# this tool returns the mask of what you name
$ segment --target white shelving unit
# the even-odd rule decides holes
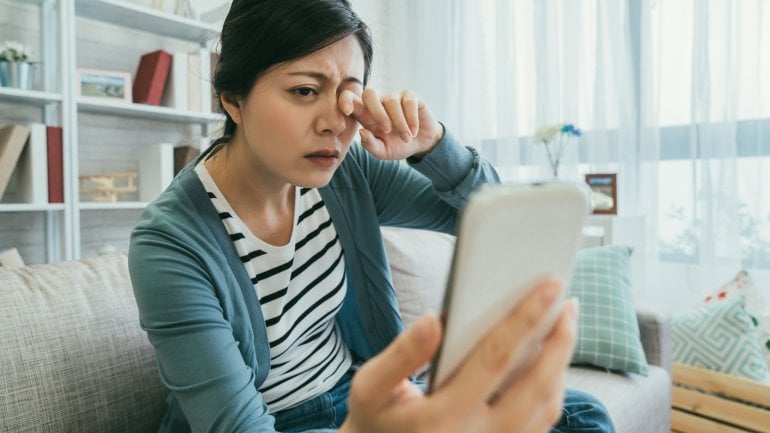
[[[188,111],[182,111],[167,107],[142,104],[131,104],[118,102],[85,100],[79,97],[77,103],[78,111],[82,113],[87,113],[140,118],[151,118],[155,120],[205,124],[219,120],[223,117],[220,114]]]
[[[61,103],[63,99],[62,95],[58,93],[47,92],[34,90],[24,90],[4,87],[0,87],[0,100],[8,102],[38,106],[45,106],[54,103]]]
[[[0,0],[36,8],[39,18],[40,61],[45,65],[41,82],[42,90],[23,90],[0,87],[0,107],[31,107],[40,109],[40,118],[28,121],[63,126],[64,203],[43,205],[20,203],[0,203],[0,233],[11,233],[14,227],[2,226],[13,219],[2,217],[11,213],[26,212],[45,215],[45,261],[51,262],[66,259],[79,259],[82,255],[82,242],[84,231],[93,230],[93,220],[84,225],[80,216],[97,215],[97,219],[112,220],[110,216],[102,217],[103,212],[139,211],[148,204],[141,201],[122,201],[109,203],[80,201],[79,180],[81,160],[91,147],[83,147],[84,142],[94,142],[94,126],[82,123],[85,117],[103,119],[105,124],[120,122],[149,122],[153,126],[146,128],[154,131],[165,127],[169,131],[165,136],[176,134],[188,126],[198,128],[204,139],[210,135],[211,124],[223,120],[222,114],[179,110],[169,107],[95,100],[79,97],[76,93],[75,79],[80,60],[79,53],[83,40],[81,33],[91,26],[114,26],[116,32],[126,31],[128,40],[139,32],[146,33],[145,39],[156,41],[159,46],[146,48],[145,52],[162,49],[162,41],[166,39],[193,46],[202,54],[209,54],[211,43],[218,37],[219,28],[209,24],[158,11],[146,6],[123,0]],[[202,76],[208,76],[208,62],[203,62]],[[0,30],[0,39],[16,39]],[[126,241],[131,229],[129,225],[123,228]],[[13,121],[4,120],[0,109],[0,126]],[[124,222],[131,218],[116,218]],[[121,146],[113,143],[104,146]],[[110,70],[109,64],[103,68]],[[125,130],[115,132],[125,134]]]

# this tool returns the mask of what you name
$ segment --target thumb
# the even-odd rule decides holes
[[[382,390],[381,397],[386,397],[390,395],[388,391],[393,390],[420,367],[430,360],[437,349],[441,338],[441,327],[436,316],[432,314],[425,314],[419,319],[379,354],[363,365],[356,375],[357,383],[363,390]]]

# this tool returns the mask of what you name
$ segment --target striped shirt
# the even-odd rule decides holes
[[[345,297],[347,286],[343,251],[330,217],[317,189],[298,188],[295,192],[294,224],[290,241],[284,246],[275,246],[263,241],[254,235],[232,209],[202,163],[196,165],[196,171],[221,218],[254,285],[265,320],[271,359],[269,374],[259,389],[271,412],[288,409],[331,389],[352,365],[352,356],[341,338],[335,319]]]

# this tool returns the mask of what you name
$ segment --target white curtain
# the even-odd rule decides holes
[[[438,116],[464,141],[473,145],[495,163],[506,181],[525,182],[547,176],[544,150],[531,137],[538,127],[555,123],[573,123],[585,132],[578,145],[567,147],[561,177],[579,179],[587,172],[612,172],[618,175],[620,216],[645,215],[645,246],[634,253],[645,262],[639,291],[643,297],[682,307],[710,291],[746,266],[764,291],[770,289],[770,188],[764,186],[764,171],[770,170],[770,5],[764,0],[391,0],[386,3],[387,25],[374,35],[380,57],[373,74],[386,78],[377,84],[386,89],[415,88]],[[354,0],[354,5],[370,3],[375,0]]]
[[[767,274],[770,255],[770,196],[763,172],[770,169],[770,138],[768,124],[770,117],[770,89],[767,78],[770,74],[770,6],[766,0],[645,0],[643,34],[648,47],[644,84],[651,96],[644,106],[644,131],[651,135],[651,142],[658,142],[661,161],[658,165],[659,199],[657,204],[661,259],[658,286],[661,293],[666,293],[671,304],[683,305],[715,289],[742,268],[749,269],[758,285],[770,300],[770,279]]]

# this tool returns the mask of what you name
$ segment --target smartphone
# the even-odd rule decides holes
[[[562,182],[549,182],[525,185],[485,185],[471,195],[460,216],[456,243],[441,315],[444,328],[444,337],[432,365],[428,392],[437,389],[445,382],[484,336],[515,307],[536,283],[549,276],[560,278],[566,284],[570,279],[582,237],[582,228],[589,211],[589,191],[585,184]],[[561,298],[536,330],[538,339],[544,338],[553,326],[563,303]]]

